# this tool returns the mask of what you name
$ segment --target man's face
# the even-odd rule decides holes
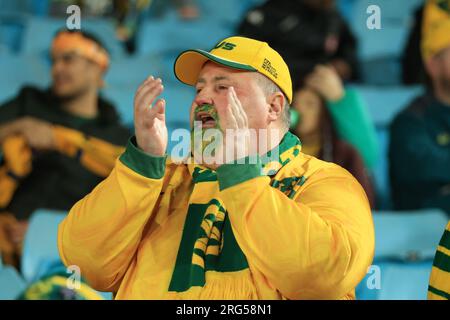
[[[79,55],[74,52],[52,52],[52,88],[55,95],[61,98],[72,98],[84,93],[93,88],[97,89],[100,85],[102,74],[101,68],[96,64]]]
[[[448,94],[450,94],[450,47],[445,49],[434,57],[434,63],[436,64],[434,74],[431,75],[434,79],[437,84]]]
[[[230,86],[234,87],[237,96],[240,101],[248,119],[248,124],[249,128],[258,129],[268,128],[271,123],[268,116],[270,106],[267,102],[265,93],[259,84],[254,73],[231,69],[208,61],[203,67],[199,75],[196,87],[196,95],[192,105],[190,114],[191,124],[195,121],[202,121],[203,129],[218,127],[218,116],[208,117],[203,113],[206,105],[210,105],[208,112],[214,115],[217,107],[228,107],[228,102],[227,93]],[[224,130],[228,128],[220,128]]]

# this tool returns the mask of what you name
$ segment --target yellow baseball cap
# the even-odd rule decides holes
[[[197,49],[193,49],[182,52],[175,61],[174,70],[176,77],[182,82],[189,85],[195,85],[201,69],[206,61],[211,61],[231,68],[261,73],[277,84],[286,96],[289,102],[292,103],[292,83],[288,67],[280,54],[270,47],[267,43],[244,37],[234,36],[225,39],[219,42],[212,50],[208,51]]]
[[[450,47],[450,0],[428,0],[425,7],[422,29],[422,41],[421,46],[423,58],[426,60],[446,48]]]

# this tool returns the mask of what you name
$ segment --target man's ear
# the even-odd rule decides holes
[[[285,105],[285,96],[280,92],[275,92],[267,97],[267,103],[269,106],[269,120],[271,121],[275,121],[281,117],[283,113],[283,109]]]

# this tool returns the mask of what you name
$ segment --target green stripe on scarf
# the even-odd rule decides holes
[[[450,231],[446,229],[440,241],[439,245],[449,250],[450,250]]]
[[[447,255],[439,251],[437,251],[434,259],[433,266],[441,270],[448,272],[450,272],[450,256]]]
[[[428,289],[428,291],[432,293],[442,297],[446,299],[450,299],[450,293],[445,292],[445,291],[440,290],[431,286],[429,286]]]

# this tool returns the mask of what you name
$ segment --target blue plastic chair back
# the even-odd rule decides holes
[[[380,0],[376,1],[366,0],[357,0],[353,6],[352,17],[350,20],[350,26],[358,39],[359,47],[359,55],[363,62],[372,59],[382,57],[399,57],[403,50],[409,32],[412,25],[412,21],[414,10],[424,1],[420,0],[398,0],[394,1],[388,0]],[[381,29],[369,29],[366,22],[372,13],[366,13],[370,5],[376,5],[380,8],[381,20]]]
[[[395,259],[406,260],[420,260],[433,259],[439,242],[448,220],[447,214],[441,210],[437,209],[421,209],[423,210],[405,211],[388,211],[374,212],[373,217],[374,222],[376,239],[375,252],[375,260]]]
[[[373,213],[375,232],[375,253],[373,263],[368,273],[358,286],[356,292],[358,299],[371,300],[426,300],[428,283],[434,257],[442,232],[448,221],[448,217],[443,211],[435,209],[427,209],[405,212],[385,211]]]
[[[106,86],[133,86],[136,91],[138,87],[148,76],[152,75],[160,78],[162,71],[160,56],[150,55],[141,56],[125,57],[111,60],[110,67],[107,72],[105,78]]]
[[[384,87],[357,85],[352,85],[353,88],[357,89],[367,103],[371,117],[376,127],[386,128],[398,113],[402,110],[416,97],[424,92],[424,88],[421,86],[406,86]]]
[[[139,55],[148,54],[166,54],[171,53],[176,55],[180,53],[184,50],[195,48],[210,50],[216,43],[222,39],[232,35],[234,30],[226,26],[221,25],[216,22],[205,19],[201,19],[197,21],[183,21],[179,19],[175,12],[167,15],[164,19],[147,20],[143,22],[137,35],[137,52]]]
[[[116,109],[120,116],[122,122],[128,125],[133,125],[134,103],[134,95],[137,89],[137,86],[114,86],[108,84],[107,87],[102,90],[101,94],[108,100],[113,103]]]
[[[25,282],[14,268],[7,266],[0,269],[0,300],[14,300],[22,293],[26,286]]]
[[[29,226],[25,238],[23,248],[21,264],[21,272],[27,282],[32,282],[40,278],[46,271],[42,269],[42,265],[50,264],[56,261],[60,261],[60,258],[57,246],[57,232],[59,223],[63,220],[66,215],[66,212],[39,209],[30,217]]]
[[[432,264],[432,260],[425,260],[427,261],[415,262],[385,261],[376,263],[372,266],[370,271],[360,283],[356,289],[356,298],[362,300],[426,300],[429,280]]]

